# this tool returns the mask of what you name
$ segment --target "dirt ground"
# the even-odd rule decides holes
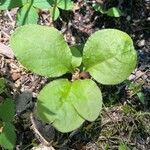
[[[16,150],[27,150],[44,143],[43,140],[51,144],[57,150],[117,150],[119,145],[123,143],[128,146],[131,150],[150,150],[150,0],[122,0],[118,1],[114,0],[99,1],[103,2],[106,8],[117,6],[123,11],[123,16],[116,18],[105,15],[97,12],[93,9],[92,5],[95,1],[74,0],[74,10],[69,12],[61,10],[61,17],[55,21],[53,25],[64,34],[65,39],[69,45],[79,44],[83,44],[92,33],[100,29],[109,28],[119,29],[128,33],[134,41],[134,45],[138,55],[138,61],[136,69],[131,75],[129,79],[133,84],[138,86],[144,95],[144,103],[141,102],[136,94],[133,94],[133,89],[129,88],[127,81],[115,86],[104,86],[100,85],[102,89],[104,105],[101,116],[94,122],[85,122],[81,128],[70,133],[62,134],[54,129],[52,126],[43,123],[30,115],[34,108],[36,101],[36,97],[42,87],[48,82],[50,82],[51,79],[34,74],[24,69],[15,58],[9,46],[9,42],[10,36],[16,28],[16,15],[17,9],[6,11],[2,11],[0,14],[0,77],[5,77],[8,84],[8,93],[14,98],[16,105],[16,114],[14,123],[16,127],[17,139]],[[39,19],[39,24],[48,26],[52,25],[49,13],[45,10],[40,12]],[[38,130],[42,137],[42,139],[35,130],[35,128]]]

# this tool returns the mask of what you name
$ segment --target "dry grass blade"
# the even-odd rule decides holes
[[[1,43],[0,44],[0,54],[1,54],[9,58],[13,59],[14,57],[14,55],[11,49],[7,46]]]

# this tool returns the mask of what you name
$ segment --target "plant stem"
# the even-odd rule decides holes
[[[53,11],[52,14],[53,12],[52,16],[52,20],[54,23],[55,13],[57,5],[57,0],[55,0],[55,2],[53,7]]]

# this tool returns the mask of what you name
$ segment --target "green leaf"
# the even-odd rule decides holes
[[[48,10],[50,10],[50,14],[53,19],[53,20],[57,20],[60,15],[60,12],[58,8],[56,6],[54,10],[54,7],[52,7]]]
[[[73,8],[73,2],[70,0],[57,0],[58,2],[57,3],[57,7],[58,7],[64,10],[72,10]]]
[[[72,57],[72,64],[73,68],[79,67],[81,65],[82,59],[81,53],[78,46],[71,46],[70,48],[73,56]]]
[[[12,121],[15,114],[15,105],[13,101],[14,100],[8,99],[7,99],[2,103],[0,103],[0,119],[2,119],[2,121],[11,122]]]
[[[90,37],[85,45],[83,52],[83,64],[85,65],[86,71],[88,71],[94,79],[100,83],[104,84],[108,84],[112,85],[113,84],[117,84],[121,82],[127,78],[133,70],[135,68],[136,62],[137,57],[136,52],[134,49],[133,42],[129,35],[124,32],[114,29],[105,29],[103,30],[95,32],[91,37]]]
[[[38,20],[38,14],[35,8],[28,3],[28,4],[25,5],[21,8],[19,10],[17,14],[17,25],[19,26],[27,24],[36,24]]]
[[[135,82],[132,83],[131,81],[128,87],[128,89],[132,91],[132,95],[135,95],[141,91],[142,87],[142,83],[133,83]]]
[[[14,147],[16,142],[16,138],[15,127],[9,122],[4,122],[3,125],[3,129],[1,134],[0,132],[0,146],[5,147],[3,148],[8,149],[12,150]]]
[[[73,130],[79,127],[84,121],[76,111],[73,106],[70,102],[69,95],[71,87],[71,82],[67,81],[69,80],[61,79],[63,80],[56,80],[47,85],[44,88],[40,93],[38,96],[37,107],[37,112],[39,117],[44,121],[48,123],[52,123],[55,128],[62,132],[68,132]]]
[[[145,103],[144,101],[145,97],[144,99],[144,94],[142,92],[138,92],[137,95],[141,103],[144,104]]]
[[[102,97],[101,92],[97,86],[95,82],[90,79],[85,79],[87,80],[77,80],[72,83],[72,87],[71,94],[70,98],[72,103],[79,114],[86,120],[90,121],[94,121],[99,115],[101,110],[102,104]]]
[[[128,147],[124,144],[120,144],[118,150],[129,150]]]
[[[95,11],[98,11],[102,13],[103,14],[105,14],[106,10],[105,12],[104,9],[103,5],[97,4],[93,4],[93,9],[94,7]]]
[[[108,16],[115,17],[120,17],[122,13],[120,9],[116,7],[111,7],[113,8],[108,9],[108,11],[106,11],[106,13]]]
[[[45,86],[39,94],[38,96],[37,107],[37,113],[40,118],[44,121],[48,123],[52,123],[53,126],[57,129],[62,132],[68,132],[73,130],[77,128],[83,123],[85,119],[91,121],[95,120],[98,116],[101,108],[101,93],[95,83],[91,80],[79,80],[72,82],[68,82],[70,81],[63,79],[59,79],[61,80],[56,80],[52,82]]]
[[[0,3],[0,10],[4,10],[11,9],[16,7],[20,7],[24,5],[27,1],[28,0],[1,0]]]
[[[16,56],[21,63],[28,69],[40,75],[52,77],[57,77],[62,75],[72,70],[71,64],[71,60],[72,56],[69,47],[65,41],[62,34],[59,31],[52,27],[46,27],[38,25],[25,25],[25,26],[18,28],[14,34],[12,35],[10,43],[13,50]]]
[[[0,94],[3,93],[6,87],[6,83],[4,79],[5,78],[0,78]]]
[[[53,0],[34,0],[33,2],[33,6],[37,8],[44,9],[49,9],[52,5],[54,3]]]

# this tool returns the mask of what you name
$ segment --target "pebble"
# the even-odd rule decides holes
[[[139,47],[143,47],[145,44],[145,40],[143,39],[139,41],[138,44]]]

